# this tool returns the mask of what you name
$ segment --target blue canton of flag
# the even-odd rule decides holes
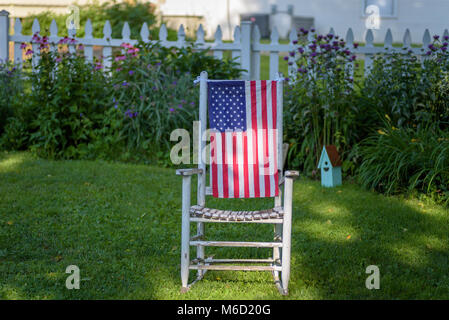
[[[246,131],[246,112],[245,89],[245,81],[227,81],[225,82],[208,82],[209,90],[208,94],[209,104],[209,112],[210,128],[223,132],[230,130],[235,131],[237,130]]]

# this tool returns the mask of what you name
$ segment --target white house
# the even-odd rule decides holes
[[[232,31],[240,22],[241,18],[256,21],[261,28],[262,35],[267,35],[267,30],[276,26],[281,36],[286,36],[290,28],[313,25],[319,33],[327,33],[332,26],[336,34],[345,35],[347,30],[352,27],[356,41],[362,42],[368,28],[373,29],[375,42],[383,42],[387,29],[391,29],[394,41],[401,42],[406,29],[410,30],[413,43],[421,43],[426,28],[433,34],[443,34],[444,29],[449,28],[449,0],[154,0],[158,4],[162,18],[174,27],[182,22],[193,30],[196,24],[202,23],[208,37],[212,37],[218,24],[222,27],[224,40],[232,38]]]

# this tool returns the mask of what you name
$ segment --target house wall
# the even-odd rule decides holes
[[[349,27],[353,29],[355,40],[361,42],[364,38],[366,31],[365,24],[366,18],[363,13],[363,0],[159,0],[161,15],[184,15],[201,16],[205,22],[204,28],[209,38],[213,37],[217,24],[221,25],[224,39],[231,39],[233,28],[240,23],[240,14],[249,13],[270,13],[272,4],[276,4],[279,10],[285,11],[290,3],[294,8],[294,16],[314,17],[318,33],[327,33],[332,26],[337,34],[344,35]],[[396,0],[397,16],[390,18],[380,18],[380,30],[374,30],[375,42],[383,42],[387,29],[391,28],[394,41],[401,42],[406,28],[410,29],[412,41],[417,43],[421,42],[425,29],[428,28],[431,34],[442,34],[445,28],[449,28],[449,19],[446,14],[449,10],[449,0]],[[277,19],[282,22],[288,17]],[[230,19],[226,19],[229,13]],[[281,29],[280,34],[285,33]],[[283,27],[278,25],[278,29]]]

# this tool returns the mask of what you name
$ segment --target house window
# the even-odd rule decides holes
[[[362,0],[363,2],[363,15],[365,16],[369,16],[373,14],[377,15],[381,18],[396,17],[396,4],[397,0]]]

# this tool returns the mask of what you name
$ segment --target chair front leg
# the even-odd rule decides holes
[[[282,267],[281,276],[283,292],[284,296],[288,294],[288,286],[290,278],[291,252],[291,240],[292,218],[292,207],[293,185],[293,179],[299,175],[299,173],[295,171],[287,171],[285,175],[284,190],[284,216],[282,238]]]
[[[191,191],[191,176],[187,175],[182,177],[182,223],[181,246],[181,275],[182,287],[181,292],[186,292],[188,289],[189,267],[190,263],[190,216],[189,209],[190,211]]]

